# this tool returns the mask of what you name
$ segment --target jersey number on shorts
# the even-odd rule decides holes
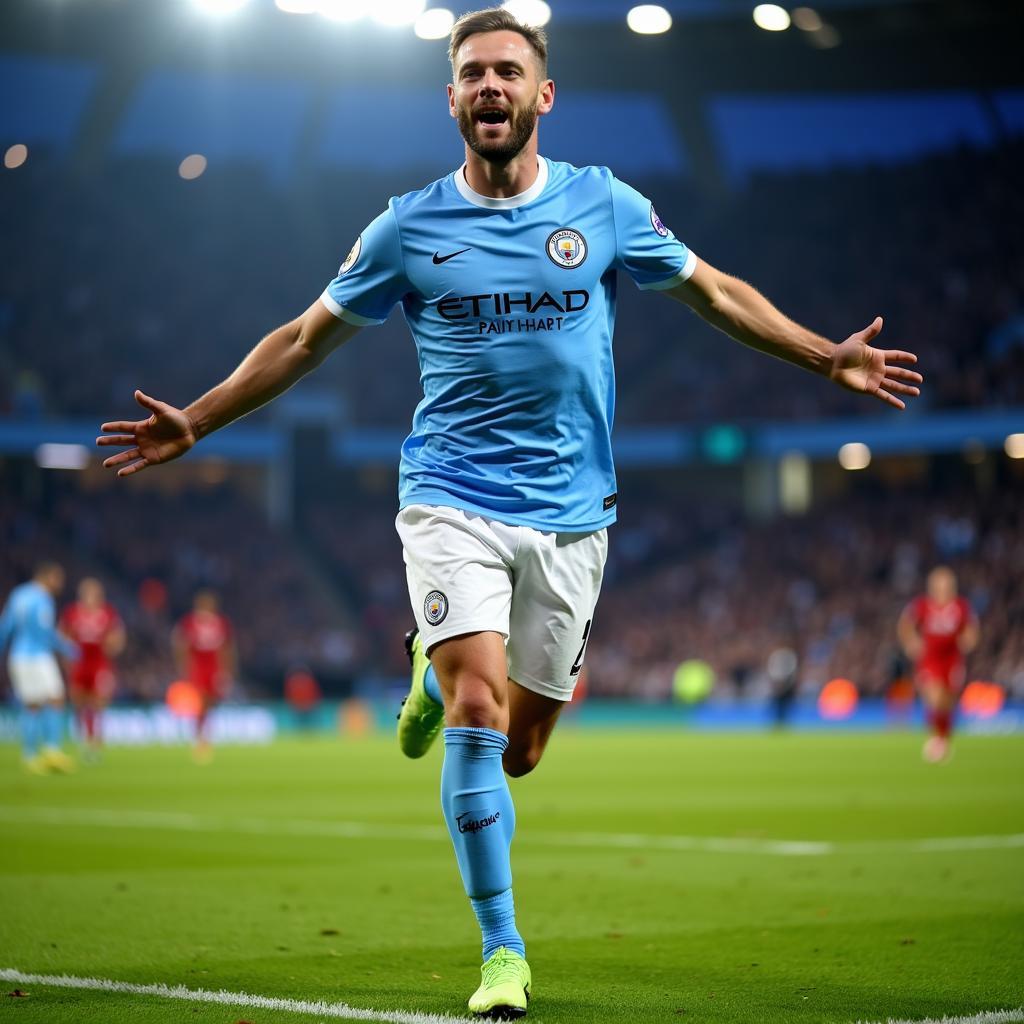
[[[582,645],[577,655],[573,665],[570,671],[570,676],[575,676],[579,674],[582,668],[583,660],[589,634],[591,628],[592,620],[587,620],[583,633],[582,640]]]

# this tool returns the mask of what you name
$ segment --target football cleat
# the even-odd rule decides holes
[[[58,748],[52,747],[48,747],[43,750],[39,756],[43,761],[48,769],[52,772],[67,774],[73,773],[76,769],[76,765],[74,760]]]
[[[423,649],[418,629],[414,628],[405,636],[405,648],[412,667],[410,692],[404,700],[398,718],[397,734],[401,750],[408,758],[420,758],[427,752],[439,733],[444,721],[444,708],[427,694],[424,685],[424,677],[430,663]]]
[[[941,763],[949,759],[951,753],[949,740],[944,737],[936,736],[931,736],[925,743],[922,752],[923,759],[929,763]]]
[[[469,1000],[468,1009],[477,1016],[498,1020],[509,1020],[526,1016],[532,981],[530,969],[526,960],[517,953],[504,947],[499,947],[481,967],[481,984]]]
[[[51,769],[45,757],[41,754],[35,755],[23,758],[23,765],[26,771],[32,774],[39,775],[50,775]]]

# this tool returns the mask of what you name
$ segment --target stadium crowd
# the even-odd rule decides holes
[[[811,693],[833,676],[851,678],[865,693],[882,694],[901,671],[895,621],[934,564],[951,564],[981,621],[981,644],[968,661],[972,678],[993,679],[1024,698],[1024,531],[1018,510],[1024,506],[1024,480],[984,492],[959,485],[932,492],[868,488],[820,505],[804,516],[752,523],[735,505],[692,495],[671,497],[646,491],[643,478],[622,478],[623,514],[612,532],[611,553],[586,663],[590,694],[653,701],[670,699],[673,673],[683,659],[700,658],[715,668],[718,697],[767,694],[766,662],[773,650],[789,647],[800,657],[800,684]],[[215,589],[235,626],[241,669],[237,696],[279,695],[287,672],[308,666],[328,687],[346,692],[354,680],[394,680],[408,671],[401,639],[412,622],[392,496],[362,492],[353,480],[347,501],[313,500],[294,532],[268,526],[259,507],[228,485],[155,495],[119,485],[86,492],[63,486],[46,500],[47,513],[8,494],[0,502],[0,593],[6,593],[43,559],[57,559],[69,572],[68,602],[76,579],[97,574],[126,623],[129,641],[118,670],[121,697],[159,698],[176,675],[169,635],[199,588]]]
[[[715,668],[719,697],[768,690],[766,665],[771,652],[786,647],[798,654],[800,685],[812,693],[835,676],[853,680],[864,693],[880,695],[907,669],[897,643],[896,622],[904,606],[923,590],[924,576],[936,564],[949,564],[959,575],[961,589],[981,618],[981,642],[967,662],[972,677],[1000,682],[1018,695],[1024,695],[1024,598],[1019,582],[1024,572],[1024,537],[1019,516],[1024,486],[995,493],[902,494],[896,502],[877,492],[824,504],[805,516],[743,525],[725,510],[710,508],[682,523],[666,510],[649,509],[639,525],[625,526],[626,544],[643,556],[631,567],[619,556],[603,596],[588,653],[591,692],[655,700],[669,697],[673,672],[683,659],[700,658]],[[675,538],[670,554],[654,538],[670,532]]]
[[[243,167],[212,168],[197,182],[183,182],[161,164],[125,160],[108,168],[104,189],[79,182],[59,165],[40,157],[0,179],[0,234],[18,257],[0,263],[0,415],[108,415],[126,407],[136,386],[176,403],[186,402],[228,372],[259,336],[313,302],[355,236],[391,194],[423,184],[410,179],[317,182],[295,194],[275,188]],[[1024,403],[1024,246],[1018,227],[1024,217],[1020,180],[1024,146],[1018,139],[988,152],[965,149],[894,166],[761,176],[722,200],[697,197],[675,182],[635,182],[650,193],[665,221],[706,260],[751,281],[794,317],[833,337],[845,337],[881,312],[888,318],[883,339],[918,349],[931,383],[919,408]],[[619,423],[870,415],[878,410],[817,380],[796,381],[790,372],[734,345],[671,303],[622,287],[617,339]],[[406,425],[418,396],[417,361],[404,324],[398,316],[333,357],[317,378],[342,396],[355,425]]]
[[[115,486],[87,492],[68,485],[33,502],[7,494],[0,501],[0,594],[30,577],[34,566],[47,559],[65,567],[69,583],[60,603],[72,602],[77,580],[94,575],[105,584],[108,598],[125,621],[128,643],[117,665],[120,697],[158,700],[177,673],[171,642],[172,627],[189,608],[196,591],[209,588],[219,595],[222,609],[234,623],[241,673],[235,684],[235,696],[260,696],[279,692],[286,672],[306,666],[327,680],[352,674],[359,658],[359,634],[349,626],[344,604],[334,600],[329,584],[320,580],[298,542],[285,532],[268,527],[261,510],[228,487],[155,494]]]

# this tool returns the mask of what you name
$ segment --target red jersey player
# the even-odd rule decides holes
[[[210,754],[210,745],[206,730],[207,717],[210,709],[222,699],[234,675],[236,661],[232,627],[230,622],[219,610],[218,598],[212,591],[204,590],[195,594],[192,610],[181,619],[175,628],[173,640],[178,665],[184,676],[198,691],[201,702],[196,724],[196,755],[198,760],[207,760]]]
[[[978,626],[976,616],[967,601],[957,594],[957,578],[951,569],[940,566],[931,571],[927,580],[927,592],[910,603],[900,617],[898,628],[900,641],[908,657],[914,662],[916,682],[926,706],[932,734],[925,744],[923,757],[932,762],[942,761],[948,754],[955,704],[965,679],[965,657],[978,643]]]
[[[78,645],[79,654],[72,664],[69,680],[70,697],[75,709],[80,733],[84,738],[86,747],[94,753],[101,743],[100,714],[113,696],[115,681],[112,659],[122,652],[125,642],[125,631],[119,615],[106,600],[103,586],[99,580],[88,576],[79,583],[77,601],[67,606],[61,614],[60,629]]]

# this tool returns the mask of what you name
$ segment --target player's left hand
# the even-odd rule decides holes
[[[881,331],[883,322],[881,317],[877,317],[867,328],[852,335],[836,347],[833,353],[829,378],[848,390],[871,395],[888,404],[900,409],[905,409],[905,402],[898,395],[916,396],[920,394],[919,385],[923,380],[922,374],[895,364],[918,362],[914,353],[898,350],[885,350],[873,347],[869,344]]]

